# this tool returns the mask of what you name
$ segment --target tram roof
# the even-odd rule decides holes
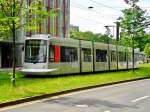
[[[37,34],[33,35],[31,37],[27,37],[26,40],[35,39],[47,40],[51,40],[59,43],[61,42],[65,42],[63,43],[67,42],[69,45],[69,43],[72,44],[77,44],[79,40],[70,38],[63,38],[51,36],[50,34]],[[100,42],[95,42],[95,45],[100,44],[104,46],[105,46],[108,44]],[[88,43],[92,41],[83,40],[81,41],[88,44]],[[121,45],[117,46],[121,49],[126,48],[123,46],[119,46]],[[110,43],[110,47],[114,48],[113,47],[115,48],[115,45],[111,44]],[[128,47],[128,50],[130,51],[133,49],[130,47]],[[140,50],[135,49],[135,53],[136,52]]]

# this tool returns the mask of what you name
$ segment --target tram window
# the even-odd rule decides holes
[[[86,62],[91,62],[92,61],[91,58],[91,49],[86,48],[82,48],[83,56],[83,61]]]
[[[96,62],[106,62],[107,60],[107,51],[106,50],[102,50],[96,49]]]
[[[77,48],[71,47],[69,47],[61,46],[61,62],[73,62],[78,60],[77,52]]]
[[[44,40],[26,40],[25,51],[25,62],[30,63],[45,63],[46,62],[47,52],[47,42]]]
[[[22,46],[22,51],[24,51],[24,46]]]
[[[116,51],[111,51],[111,62],[113,62],[117,61],[117,56]]]
[[[49,62],[54,62],[54,48],[51,44],[49,47]]]
[[[131,62],[132,60],[132,52],[128,52],[128,61]]]
[[[139,54],[138,59],[139,61],[143,61],[144,63],[144,55],[143,54]]]
[[[137,62],[139,59],[139,55],[140,54],[136,53],[135,52],[134,57],[135,62]]]
[[[126,61],[126,52],[119,52],[119,61],[122,62]]]

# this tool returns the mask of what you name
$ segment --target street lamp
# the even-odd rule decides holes
[[[88,9],[93,9],[94,7],[93,6],[89,6]]]
[[[132,41],[132,68],[134,72],[134,66],[135,62],[134,57],[134,38],[135,32],[134,28],[133,29],[132,27],[133,31],[132,34],[133,32]],[[135,21],[134,13],[135,11],[134,12],[135,8],[135,3],[132,4],[133,11],[133,15],[132,18],[133,16],[132,20],[133,18],[132,22],[132,26],[134,27]]]
[[[104,26],[106,28],[106,32],[105,32],[107,36],[108,34],[108,37],[111,33],[111,31],[109,27],[111,26]]]
[[[107,41],[108,47],[108,65],[110,71],[110,48],[109,43],[110,45],[109,38],[109,37],[111,33],[111,31],[109,27],[112,27],[110,25],[108,26],[103,26],[106,28],[106,32],[105,32],[108,37]]]
[[[105,32],[108,37],[108,41],[107,39],[108,45],[108,56],[110,57],[110,44],[109,46],[110,42],[109,38],[111,34],[110,26],[111,27],[113,27],[113,37],[114,35],[114,30],[115,26],[113,25],[112,25],[103,26],[106,28],[106,32]],[[117,58],[116,62],[117,60],[117,70],[118,68],[118,47],[119,33],[119,24],[121,23],[117,22],[116,25],[116,41],[117,39],[116,46]],[[110,59],[109,57],[108,60],[109,68],[110,70]]]
[[[117,57],[116,55],[117,59],[117,71],[119,68],[119,62],[118,49],[118,43],[120,35],[119,31],[120,27],[120,22],[117,21],[116,24],[116,47]],[[128,60],[127,63],[128,65]]]

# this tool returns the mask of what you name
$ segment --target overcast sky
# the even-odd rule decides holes
[[[70,9],[71,7],[70,18],[70,23],[74,25],[79,26],[80,30],[83,31],[91,31],[95,33],[105,33],[106,30],[105,30],[104,26],[107,25],[114,25],[114,23],[118,17],[120,17],[122,14],[121,10],[130,6],[126,4],[125,4],[124,0],[70,0],[71,4]],[[148,10],[149,15],[150,13],[150,0],[138,0],[141,1],[137,4],[144,9]],[[89,5],[90,6],[94,7],[92,9],[88,9]]]

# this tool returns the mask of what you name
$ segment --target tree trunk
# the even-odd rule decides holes
[[[16,34],[15,23],[13,20],[13,27],[12,31],[13,35],[13,72],[12,76],[13,74],[11,81],[12,79],[12,86],[16,86],[16,81],[15,83],[16,79],[15,81],[15,75],[16,61],[15,55],[16,53],[16,45],[15,40],[16,36],[15,32]]]
[[[16,62],[15,54],[16,52],[16,45],[15,41],[16,37],[16,26],[15,28],[16,23],[15,25],[15,20],[13,20],[12,23],[12,29],[13,43],[13,49],[12,47],[13,51],[13,66],[12,64],[13,68],[13,73],[11,79],[13,88],[15,86],[16,86],[15,74]],[[13,0],[13,17],[15,17],[15,14],[16,4],[15,0]]]
[[[134,59],[134,36],[133,34],[132,41],[132,69],[134,72],[134,62],[135,64]]]

